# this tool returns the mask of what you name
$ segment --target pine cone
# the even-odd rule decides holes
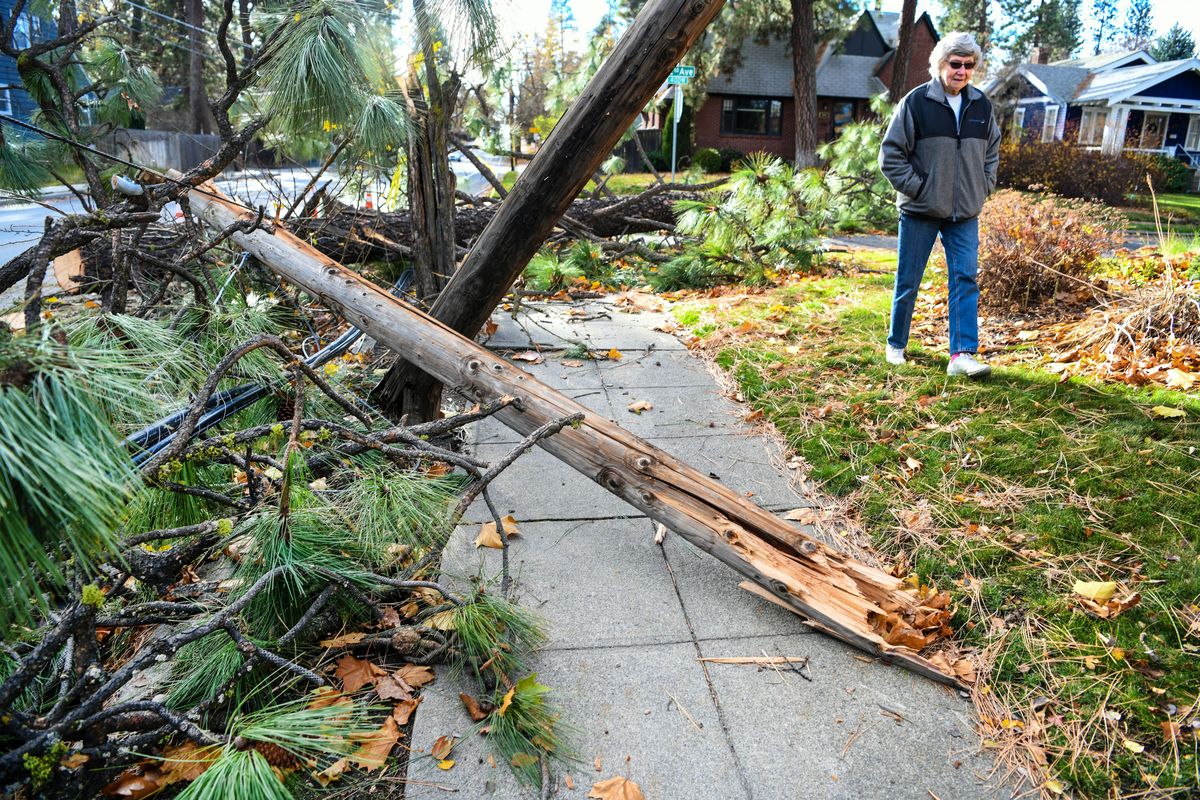
[[[304,763],[293,754],[278,745],[271,743],[255,742],[253,748],[273,767],[286,771],[298,769]]]

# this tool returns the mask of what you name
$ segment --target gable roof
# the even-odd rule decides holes
[[[1079,67],[1093,71],[1104,71],[1121,68],[1139,61],[1143,64],[1154,64],[1158,61],[1147,51],[1143,50],[1128,50],[1070,59],[1065,59],[1053,62],[1049,66]]]
[[[816,72],[816,84],[818,96],[868,99],[886,91],[886,87],[874,74],[875,65],[878,60],[874,56],[832,55],[819,66]]]
[[[1078,102],[1106,101],[1110,104],[1119,102],[1149,89],[1167,79],[1191,70],[1200,71],[1200,59],[1183,59],[1181,60],[1137,66],[1092,73],[1091,80],[1073,99]]]
[[[901,13],[867,10],[862,13],[871,19],[888,47],[893,48],[897,47]]]
[[[1057,103],[1064,104],[1075,97],[1080,88],[1093,73],[1089,70],[1083,67],[1030,64],[1023,64],[1017,69],[1036,87]]]
[[[735,69],[727,73],[718,73],[708,82],[707,91],[716,94],[735,94],[766,97],[790,97],[792,93],[792,62],[790,45],[786,38],[773,38],[765,44],[748,38],[741,45],[741,64]]]

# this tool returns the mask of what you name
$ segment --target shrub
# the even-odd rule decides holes
[[[1088,277],[1092,264],[1107,250],[1116,246],[1125,224],[1123,217],[1108,206],[1047,195],[1033,196],[1014,191],[1000,191],[985,204],[980,220],[980,256],[979,281],[981,306],[995,310],[1019,310],[1033,307],[1065,290],[1072,292],[1091,286]]]
[[[1071,144],[1057,141],[1046,143],[1006,143],[1001,150],[998,185],[1003,188],[1044,190],[1059,196],[1099,201],[1113,205],[1125,205],[1127,196],[1144,190],[1148,173],[1157,191],[1164,191],[1169,178],[1165,168],[1158,160],[1139,156],[1111,156],[1092,150],[1086,150]]]
[[[1144,164],[1154,184],[1156,191],[1173,193],[1186,192],[1189,188],[1191,180],[1191,170],[1180,160],[1161,155],[1144,154],[1136,157]]]
[[[669,163],[661,150],[653,150],[647,152],[646,155],[648,159],[654,167],[657,170],[661,171],[669,169]]]
[[[710,148],[701,148],[695,152],[692,158],[692,163],[704,172],[709,173],[720,172],[722,165],[722,158],[720,153],[716,149]]]
[[[738,164],[746,158],[746,154],[737,149],[725,147],[718,150],[721,160],[720,172],[732,172]]]

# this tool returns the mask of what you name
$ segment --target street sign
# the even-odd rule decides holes
[[[670,85],[687,85],[690,79],[686,76],[672,74],[667,77],[667,83]]]
[[[674,68],[671,74],[673,76],[679,76],[687,78],[695,77],[696,73],[696,68],[693,66],[687,66],[681,65]]]

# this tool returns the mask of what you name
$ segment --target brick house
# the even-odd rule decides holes
[[[1144,49],[1046,63],[1036,52],[1033,61],[1008,67],[983,87],[997,102],[997,116],[1008,138],[1023,142],[1059,140],[1114,155],[1123,152],[1155,153],[1181,159],[1194,168],[1200,167],[1200,59],[1158,62]]]
[[[705,98],[695,116],[695,147],[730,148],[746,153],[764,151],[790,159],[795,151],[791,43],[783,38],[763,43],[747,40],[742,46],[740,66],[727,74],[716,74],[707,85]],[[843,41],[819,44],[817,54],[817,131],[820,142],[835,139],[843,125],[869,116],[871,98],[886,91],[893,73],[900,14],[887,12],[863,11]],[[915,21],[906,91],[928,80],[928,58],[939,36],[927,12]]]

